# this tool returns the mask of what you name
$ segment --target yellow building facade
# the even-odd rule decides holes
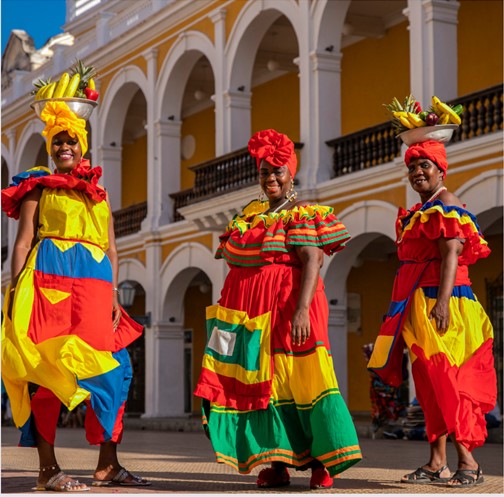
[[[300,198],[332,206],[353,235],[345,250],[326,260],[322,272],[330,305],[329,331],[336,374],[352,413],[366,413],[370,411],[369,379],[362,347],[374,341],[389,302],[396,265],[394,223],[398,206],[409,207],[418,201],[406,180],[401,145],[391,132],[384,104],[412,93],[426,108],[434,94],[444,101],[465,105],[464,122],[447,148],[450,167],[446,185],[476,214],[493,254],[470,270],[474,289],[493,320],[496,331],[496,354],[502,358],[502,1],[496,0],[143,0],[136,2],[67,0],[67,21],[63,30],[74,38],[70,45],[54,44],[50,60],[30,71],[13,71],[2,93],[2,187],[20,170],[49,163],[41,133],[43,126],[30,109],[32,82],[40,78],[57,78],[79,58],[98,68],[99,105],[90,120],[90,155],[93,165],[102,165],[114,216],[120,260],[120,283],[129,282],[137,289],[130,312],[147,322],[144,338],[131,350],[137,377],[129,412],[152,418],[188,416],[199,411],[200,403],[191,394],[199,373],[206,338],[204,309],[217,301],[228,268],[213,258],[219,235],[229,219],[260,192],[254,164],[244,149],[252,133],[271,127],[289,135],[295,143],[300,163],[297,188]],[[10,278],[10,256],[17,223],[2,219],[2,290]]]

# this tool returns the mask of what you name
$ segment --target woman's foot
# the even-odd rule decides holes
[[[436,468],[428,464],[418,468],[414,472],[404,475],[401,479],[401,483],[427,484],[432,483],[442,483],[446,482],[450,479],[451,473],[447,465],[446,464]]]
[[[90,491],[88,486],[72,478],[64,473],[56,463],[56,465],[48,466],[40,469],[38,479],[34,490],[39,491],[78,492]]]
[[[328,470],[323,466],[312,469],[312,475],[310,481],[310,489],[328,488],[332,488],[333,484],[333,478],[329,474]]]
[[[259,473],[256,483],[259,488],[274,488],[279,487],[286,486],[290,484],[290,477],[286,467],[282,465],[277,465],[273,464],[272,467],[262,469]]]
[[[480,484],[484,482],[482,471],[480,466],[478,464],[477,468],[459,468],[447,483],[447,486],[453,487],[464,486],[468,486]]]
[[[93,486],[132,486],[136,487],[143,486],[150,486],[151,482],[139,476],[132,473],[120,466],[117,468],[111,465],[103,469],[95,471],[94,476]]]

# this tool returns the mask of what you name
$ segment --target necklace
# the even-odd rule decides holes
[[[444,186],[443,186],[439,188],[438,188],[426,202],[423,203],[425,204],[431,202],[441,193],[448,189]]]
[[[295,197],[295,195],[293,194],[286,199],[282,204],[270,212],[275,213],[276,213],[283,207],[287,204],[287,203],[292,202],[293,197]]]

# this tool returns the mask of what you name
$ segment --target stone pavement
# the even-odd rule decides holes
[[[309,491],[309,473],[291,471],[291,486],[259,492],[255,485],[256,476],[260,468],[254,469],[251,475],[239,475],[230,467],[216,463],[209,441],[202,432],[145,431],[128,429],[120,448],[120,459],[123,465],[134,472],[153,481],[152,486],[143,488],[106,488],[92,487],[90,494],[199,494],[256,494],[273,493],[289,495],[307,493],[394,494],[503,494],[503,444],[489,443],[474,452],[484,471],[485,484],[455,490],[441,485],[410,485],[397,483],[400,477],[428,460],[428,443],[419,441],[393,440],[361,438],[360,442],[364,458],[360,463],[346,471],[335,482],[333,489]],[[36,480],[37,457],[34,449],[17,447],[18,431],[11,427],[2,427],[1,434],[2,449],[1,456],[2,469],[1,494],[34,494],[31,490]],[[98,448],[87,446],[83,429],[60,428],[57,433],[57,453],[60,464],[69,474],[89,484],[92,480],[92,473],[97,460]],[[449,443],[448,451],[451,470],[455,470],[456,458],[454,447]]]

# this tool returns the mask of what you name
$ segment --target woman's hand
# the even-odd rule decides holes
[[[310,336],[310,329],[309,310],[295,310],[291,323],[291,333],[292,343],[299,346],[303,344],[307,341]]]
[[[447,302],[442,302],[438,299],[436,302],[429,315],[429,320],[434,320],[437,328],[438,333],[442,335],[446,333],[449,327],[450,319],[449,306]]]
[[[114,330],[116,330],[118,326],[122,313],[119,303],[114,299],[112,315],[113,325]]]

